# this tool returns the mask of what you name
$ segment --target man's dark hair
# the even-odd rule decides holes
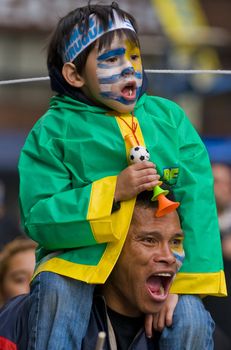
[[[128,29],[120,29],[116,30],[117,34],[120,38],[124,32],[129,41],[133,43],[139,47],[139,41],[137,35],[137,25],[135,19],[130,14],[119,8],[118,4],[114,2],[110,5],[92,5],[90,3],[86,6],[78,8],[68,13],[65,17],[61,18],[53,34],[52,34],[48,48],[48,55],[47,60],[48,72],[52,69],[56,69],[61,73],[64,62],[63,62],[63,57],[65,37],[68,40],[75,25],[78,24],[82,24],[87,33],[89,26],[89,16],[94,13],[97,17],[104,30],[108,28],[110,19],[114,20],[113,10],[117,12],[118,16],[122,19],[128,18],[135,30],[135,32]],[[94,47],[97,41],[95,41],[79,54],[77,58],[73,61],[80,75],[85,66],[88,55]],[[114,37],[115,31],[110,31],[99,38],[99,50],[110,43]]]

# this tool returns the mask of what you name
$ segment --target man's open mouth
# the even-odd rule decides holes
[[[122,97],[128,100],[134,100],[136,97],[136,83],[134,82],[130,82],[128,83],[122,88],[121,93]]]
[[[146,283],[148,289],[151,294],[154,298],[158,297],[158,299],[166,298],[166,297],[168,294],[173,278],[173,274],[172,273],[168,273],[164,272],[163,273],[159,273],[151,275],[147,280]]]

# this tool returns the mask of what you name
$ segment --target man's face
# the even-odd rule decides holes
[[[33,248],[26,249],[28,250],[18,252],[11,257],[8,262],[6,272],[3,279],[1,289],[2,287],[2,292],[4,300],[5,301],[20,294],[29,293],[29,284],[33,274],[35,263],[35,252]]]
[[[142,313],[154,313],[159,312],[168,295],[173,278],[181,264],[184,254],[182,243],[183,239],[183,235],[178,216],[176,211],[159,218],[155,217],[153,208],[136,207],[134,213],[132,221],[125,244],[115,267],[105,285],[103,291],[107,305],[116,311],[122,314],[133,317],[140,315]]]
[[[90,53],[87,59],[83,75],[85,83],[82,89],[85,94],[99,104],[106,106],[121,113],[127,113],[132,111],[138,98],[142,84],[142,63],[140,55],[140,51],[138,47],[133,45],[124,36],[120,39],[116,34],[109,47],[104,47],[100,52],[98,49],[98,43]]]

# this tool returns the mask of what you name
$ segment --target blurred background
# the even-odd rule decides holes
[[[122,0],[117,3],[137,19],[144,65],[144,69],[192,69],[231,70],[231,0],[226,0]],[[148,73],[150,93],[172,99],[179,103],[184,109],[204,141],[214,168],[218,208],[226,268],[226,273],[231,276],[229,265],[231,260],[231,198],[231,122],[230,118],[231,102],[231,74],[172,74]],[[46,60],[46,48],[49,35],[60,17],[76,7],[87,5],[87,0],[0,0],[0,83],[6,80],[39,77],[47,77]],[[17,164],[20,151],[28,132],[39,117],[46,111],[51,93],[48,79],[43,81],[0,85],[0,248],[16,236],[21,234],[18,211],[18,181]],[[219,320],[224,337],[229,343],[231,335],[231,319],[224,320],[224,314]],[[112,2],[104,0],[97,3],[108,4]],[[226,350],[224,343],[220,349]]]

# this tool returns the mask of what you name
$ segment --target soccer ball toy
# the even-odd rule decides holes
[[[137,147],[132,147],[130,151],[129,158],[130,163],[134,164],[135,163],[143,161],[148,161],[150,159],[150,155],[148,150],[143,146],[135,146]]]

